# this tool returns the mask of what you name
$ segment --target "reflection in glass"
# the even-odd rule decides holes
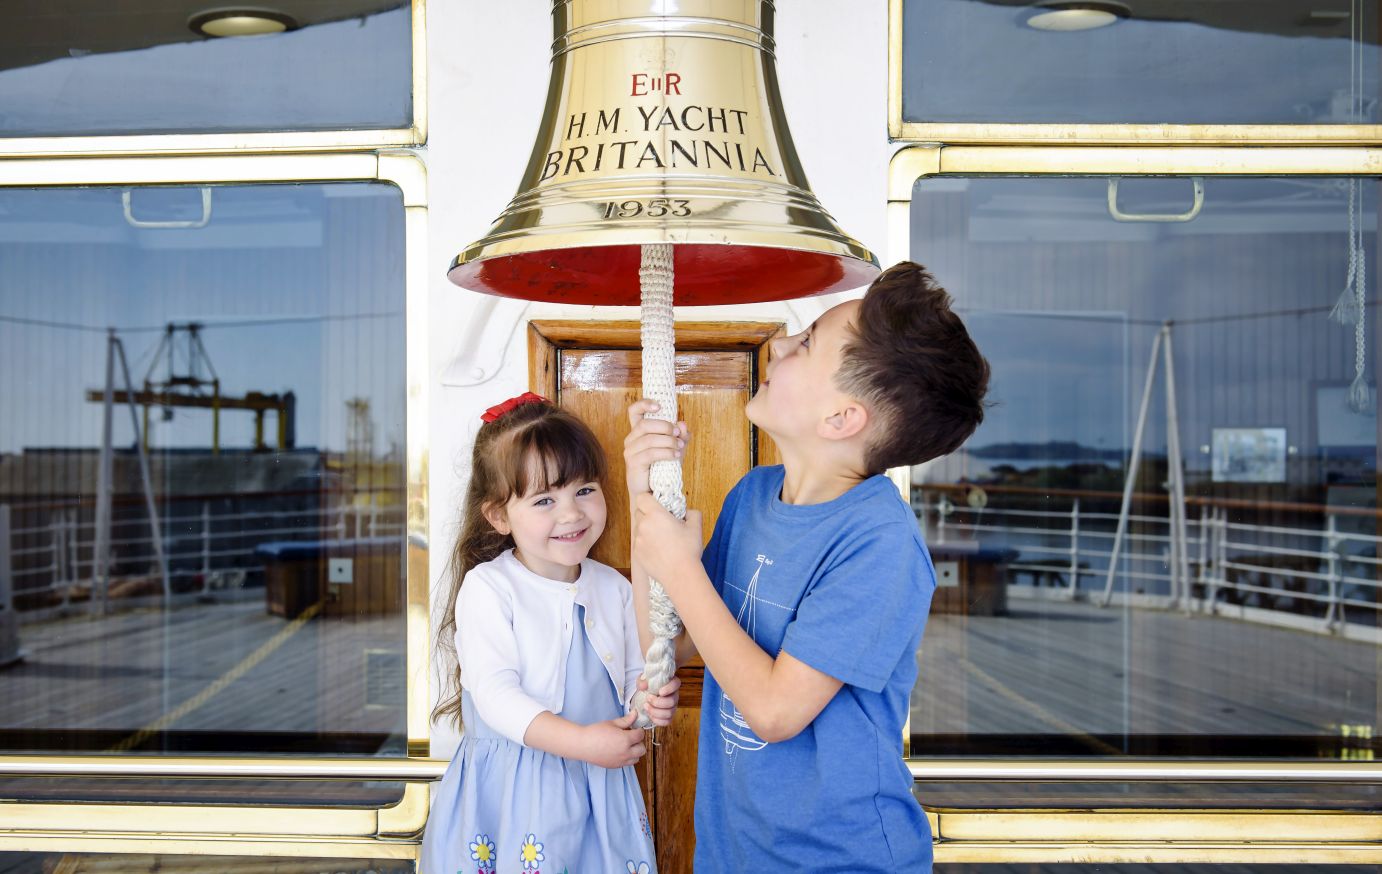
[[[903,16],[902,111],[905,122],[1228,124],[1376,124],[1379,62],[1375,5],[1355,2],[1328,7],[1273,0],[1228,3],[1112,2],[1085,4],[1015,0],[905,0]],[[1098,20],[1075,22],[1091,28],[1078,30],[1042,29],[1042,24],[1072,26],[1051,13],[1079,14],[1062,8],[1092,5],[1114,10]]]
[[[336,183],[195,188],[0,190],[0,524],[10,529],[0,540],[0,663],[0,752],[398,754],[405,750],[403,209],[398,189],[382,184]]]
[[[403,128],[412,122],[412,24],[408,0],[336,0],[284,6],[291,29],[275,34],[213,38],[194,28],[202,12],[233,7],[214,2],[203,5],[77,0],[63,3],[30,3],[8,11],[0,35],[0,137],[202,132],[282,131]]]
[[[1112,217],[1107,179],[925,179],[915,187],[911,249],[949,289],[992,367],[992,410],[961,451],[913,471],[913,500],[942,578],[921,652],[911,720],[913,754],[1373,759],[1378,718],[1380,580],[1376,407],[1378,314],[1374,281],[1377,190],[1374,180],[1207,178],[1201,210],[1192,220],[1127,220],[1184,213],[1194,196],[1191,179],[1124,180],[1119,193],[1122,222]],[[1339,324],[1330,311],[1357,307],[1356,289],[1363,291],[1362,324]],[[1183,471],[1183,501],[1177,498],[1175,471]]]

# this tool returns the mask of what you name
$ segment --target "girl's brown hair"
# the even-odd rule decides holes
[[[486,509],[502,508],[515,495],[520,497],[575,483],[596,482],[603,486],[606,474],[605,454],[593,432],[578,418],[549,402],[532,402],[518,406],[480,428],[472,451],[471,476],[463,507],[460,530],[449,562],[450,584],[446,605],[437,630],[437,649],[445,653],[452,683],[432,714],[434,720],[448,717],[459,727],[461,719],[461,686],[454,641],[456,600],[466,574],[477,565],[488,562],[514,546],[512,536],[500,534],[483,515]]]

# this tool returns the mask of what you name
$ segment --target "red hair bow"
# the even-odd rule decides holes
[[[495,421],[519,406],[531,403],[549,403],[547,399],[530,391],[523,394],[509,399],[487,409],[481,416],[483,422],[490,423]]]

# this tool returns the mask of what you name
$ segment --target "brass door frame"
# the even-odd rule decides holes
[[[1036,144],[1043,143],[1140,144],[1155,143],[1161,145],[1212,143],[1227,145],[1364,145],[1382,141],[1382,125],[1304,125],[1276,124],[1233,125],[1219,124],[1132,124],[960,122],[904,122],[902,115],[903,0],[888,0],[888,131],[890,138],[900,141],[955,144],[970,143]]]
[[[419,146],[426,143],[428,130],[427,103],[426,0],[410,0],[412,122],[409,126],[400,128],[350,129],[319,131],[251,131],[236,133],[118,134],[94,136],[76,135],[37,137],[0,137],[0,159],[31,156],[53,157],[87,155],[113,156],[259,153],[370,150]]]
[[[938,862],[1043,863],[1237,863],[1382,864],[1382,813],[1312,810],[1167,808],[1066,810],[1026,809],[930,809]],[[1382,148],[1282,148],[1050,146],[952,146],[912,145],[897,151],[889,166],[887,264],[911,258],[910,215],[914,184],[927,178],[995,176],[1280,176],[1382,176]],[[1382,783],[1382,762],[1285,762],[1275,763],[1030,759],[931,760],[908,757],[915,778],[936,781],[1146,782],[1150,781]]]
[[[416,836],[426,822],[429,779],[408,766],[414,759],[373,759],[357,773],[333,764],[331,759],[271,757],[42,756],[0,755],[0,773],[72,776],[244,777],[316,779],[383,779],[381,768],[392,768],[406,785],[400,801],[381,808],[294,807],[192,804],[0,803],[0,851],[50,851],[415,859]],[[430,732],[427,441],[429,395],[426,167],[420,158],[408,152],[111,158],[42,158],[0,161],[0,187],[139,186],[143,185],[366,181],[388,183],[400,189],[404,211],[406,401],[406,490],[407,568],[405,621],[407,746],[410,756],[427,756]]]

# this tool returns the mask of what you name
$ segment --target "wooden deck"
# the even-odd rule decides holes
[[[1010,598],[1007,616],[932,615],[919,657],[920,680],[911,706],[912,756],[1004,754],[1066,757],[1138,755],[1372,759],[1373,738],[1351,736],[1362,726],[1369,735],[1377,723],[1382,648],[1310,632],[1168,611]],[[1143,808],[1158,807],[1382,810],[1382,785],[1329,786],[1300,784],[921,783],[916,794],[929,807]],[[1034,870],[1019,866],[993,868],[1004,873]]]
[[[31,752],[231,754],[246,752],[339,755],[406,755],[403,658],[404,628],[401,613],[353,620],[317,616],[300,622],[266,614],[262,592],[257,599],[222,603],[197,603],[173,609],[124,612],[101,617],[78,616],[20,626],[25,661],[0,670],[0,735],[8,752]],[[223,801],[241,799],[267,804],[382,805],[399,798],[399,784],[288,781],[30,780],[0,780],[0,797],[39,800],[131,801],[138,800]]]
[[[1382,647],[1315,633],[1168,611],[1012,598],[1007,616],[932,615],[918,658],[920,677],[911,712],[913,736],[931,734],[1078,734],[1100,736],[1146,735],[1341,736],[1344,726],[1376,726]]]
[[[404,730],[402,661],[383,685],[367,687],[368,653],[402,655],[405,633],[401,614],[350,620],[316,617],[300,624],[266,613],[263,599],[119,613],[103,617],[76,616],[55,621],[21,626],[21,648],[27,652],[25,661],[0,672],[0,729],[60,729],[70,731],[137,732],[173,712],[182,714],[163,727],[174,732],[224,732],[401,734]]]

